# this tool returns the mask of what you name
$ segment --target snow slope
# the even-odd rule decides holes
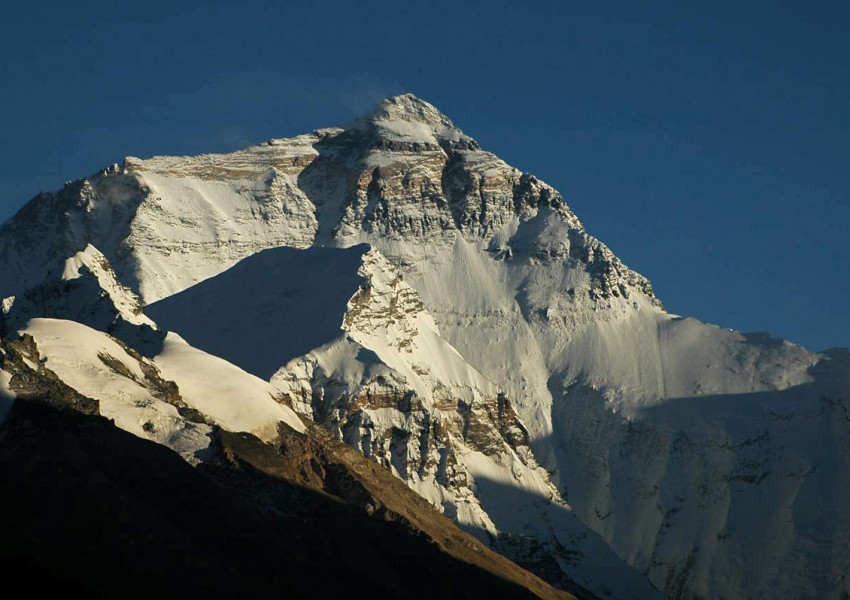
[[[4,299],[0,313],[0,324],[10,331],[32,318],[43,317],[60,318],[82,322],[106,331],[113,331],[123,323],[140,328],[156,329],[155,325],[142,311],[142,306],[137,296],[129,289],[119,283],[109,262],[98,249],[89,243],[85,248],[66,259],[58,261],[40,283],[16,296],[10,296]]]
[[[118,427],[138,436],[169,446],[191,462],[199,462],[210,444],[209,434],[211,426],[201,423],[192,423],[182,417],[175,406],[165,401],[153,386],[139,358],[130,355],[125,348],[105,334],[75,322],[55,319],[34,319],[20,332],[33,337],[45,367],[76,391],[99,402],[101,414],[113,420]]]
[[[265,250],[241,262],[228,271],[226,276],[210,278],[180,293],[146,307],[146,313],[164,328],[178,332],[192,344],[238,365],[255,375],[268,379],[283,363],[339,336],[342,315],[349,299],[361,281],[356,273],[363,247],[345,251],[317,248],[306,251],[286,247]]]
[[[251,375],[222,359],[192,347],[176,334],[170,332],[165,339],[162,351],[154,357],[154,362],[164,378],[175,382],[185,403],[230,430],[252,432],[262,439],[271,440],[276,437],[278,422],[283,422],[296,431],[303,432],[306,427],[292,410],[274,399],[274,390],[268,382]]]
[[[297,431],[304,431],[304,425],[291,409],[275,401],[269,384],[216,357],[191,347],[175,334],[168,334],[161,352],[152,360],[143,357],[107,334],[73,321],[40,318],[31,320],[17,335],[31,335],[44,365],[78,393],[98,401],[101,414],[114,420],[118,427],[136,435],[171,447],[191,462],[202,460],[209,445],[210,424],[216,424],[231,431],[248,431],[268,441],[276,438],[278,423],[283,422]]]

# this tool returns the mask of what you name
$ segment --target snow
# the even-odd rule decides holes
[[[47,367],[78,392],[99,401],[101,414],[114,420],[117,426],[136,435],[171,447],[192,462],[197,462],[209,447],[210,425],[187,422],[173,406],[154,397],[145,383],[145,376],[138,361],[108,335],[75,322],[55,319],[32,319],[23,331],[32,335]],[[177,382],[182,400],[188,405],[211,417],[226,430],[253,432],[266,441],[276,437],[277,425],[280,420],[300,432],[304,432],[304,425],[291,409],[275,401],[269,384],[216,357],[191,347],[176,334],[168,333],[162,349],[153,362],[164,379]],[[117,361],[127,372],[121,373],[111,367],[102,359]]]
[[[83,395],[98,400],[101,414],[113,420],[118,427],[140,437],[171,447],[189,461],[195,463],[206,455],[210,442],[210,426],[184,421],[175,407],[155,398],[143,383],[144,375],[138,361],[107,335],[75,322],[55,319],[32,319],[22,332],[32,335],[46,366],[68,385]],[[101,357],[118,361],[128,374],[120,373],[108,366]]]
[[[275,374],[271,381],[282,393],[300,401],[299,410],[311,415],[311,396],[320,395],[330,408],[338,395],[357,398],[361,428],[345,427],[344,439],[385,464],[398,477],[465,528],[487,541],[505,531],[537,536],[541,541],[554,539],[564,547],[575,548],[592,556],[584,567],[568,571],[581,583],[593,588],[599,582],[598,569],[603,569],[619,581],[615,598],[659,597],[640,575],[623,564],[595,533],[590,532],[561,500],[546,473],[531,458],[527,463],[499,437],[493,424],[488,444],[493,456],[466,449],[464,441],[450,432],[462,430],[463,419],[454,406],[459,399],[473,407],[484,404],[498,393],[498,388],[464,360],[441,336],[432,316],[424,309],[415,291],[400,278],[398,270],[375,249],[359,250],[362,262],[357,271],[364,280],[349,299],[342,326],[345,335],[288,363]],[[438,463],[450,448],[457,461],[456,471],[469,478],[469,486],[446,486],[421,467],[410,469],[410,464]],[[416,411],[406,412],[394,406],[368,407],[368,397],[412,390],[423,402],[427,417]],[[371,449],[370,441],[387,438],[389,432],[405,432],[413,440],[406,448]],[[432,422],[443,435],[444,446],[426,461],[419,457],[428,438]],[[266,291],[281,299],[280,311],[299,310],[294,300],[277,293],[274,287]],[[462,246],[456,264],[465,265],[467,274],[474,272],[472,254],[465,260]],[[239,312],[242,328],[247,331],[257,327]],[[550,514],[541,508],[551,501],[558,505]],[[324,253],[330,261],[347,251]],[[316,303],[323,305],[321,290],[316,290]],[[407,460],[400,459],[398,452],[407,452]],[[345,271],[339,267],[340,278],[345,280]]]
[[[156,325],[143,314],[141,303],[136,295],[128,288],[119,283],[108,260],[90,243],[81,251],[64,260],[58,262],[41,283],[15,298],[3,303],[3,312],[6,318],[6,328],[13,329],[21,326],[34,317],[48,317],[82,322],[95,328],[111,332],[120,328],[133,329],[156,330]]]
[[[373,352],[387,365],[402,375],[423,398],[432,399],[434,385],[426,380],[435,380],[440,385],[451,389],[455,397],[470,401],[475,394],[490,395],[497,393],[497,388],[464,360],[460,354],[441,337],[433,318],[422,306],[416,292],[401,279],[397,270],[377,250],[373,249],[363,255],[363,264],[357,272],[369,281],[366,307],[361,305],[361,294],[351,298],[343,327],[352,339]],[[359,313],[353,317],[355,303]]]
[[[773,495],[766,491],[772,476],[779,482],[785,473],[801,473],[811,494],[822,484],[832,490],[823,501],[835,512],[844,500],[838,469],[829,485],[807,474],[814,466],[835,463],[835,456],[845,451],[826,452],[848,433],[839,431],[824,436],[827,415],[812,372],[825,358],[787,342],[751,336],[667,314],[641,294],[611,299],[601,306],[586,300],[587,273],[563,265],[532,264],[522,259],[531,243],[554,240],[547,229],[528,237],[521,227],[505,231],[499,243],[516,249],[513,261],[493,261],[488,250],[458,237],[452,247],[368,240],[398,263],[412,265],[403,272],[437,322],[442,335],[471,364],[514,400],[533,436],[536,458],[552,471],[557,486],[566,493],[573,509],[626,561],[649,573],[660,587],[672,571],[700,593],[733,596],[745,588],[761,598],[774,592],[784,570],[790,596],[800,589],[826,589],[831,583],[812,583],[833,559],[826,551],[808,552],[803,547],[818,548],[817,539],[840,540],[833,523],[847,520],[832,514],[816,525],[807,516],[822,513],[782,486]],[[485,511],[499,528],[510,532],[513,510],[496,505],[504,486],[478,490]],[[793,391],[801,415],[780,408],[780,393]],[[683,459],[673,443],[684,434],[691,442]],[[736,477],[758,477],[770,473],[759,485],[735,484]],[[768,435],[757,458],[747,451],[766,430]],[[752,572],[771,572],[760,589],[750,580]],[[684,559],[697,547],[700,557],[689,572]],[[746,470],[749,463],[766,465],[754,474]],[[827,397],[847,397],[838,385]],[[778,548],[769,558],[755,549]],[[694,402],[696,414],[684,412],[690,400]],[[789,422],[770,415],[787,413]],[[750,423],[743,432],[736,423]],[[575,299],[564,292],[575,289]]]
[[[192,177],[176,177],[152,171],[140,171],[139,178],[150,190],[156,201],[143,207],[140,216],[151,222],[151,227],[142,227],[130,234],[134,244],[140,248],[150,245],[150,250],[137,256],[141,295],[149,303],[178,292],[211,276],[264,248],[283,246],[305,247],[311,244],[318,227],[314,214],[315,208],[300,190],[292,176],[272,166],[268,172],[234,180],[199,179]],[[162,247],[175,249],[163,252]]]
[[[314,248],[304,250],[281,248],[267,250],[241,262],[231,269],[194,287],[147,307],[146,311],[160,326],[178,333],[194,346],[229,360],[257,376],[270,377],[286,363],[313,350],[325,348],[333,353],[319,360],[328,373],[345,373],[358,364],[364,348],[401,377],[424,398],[431,399],[435,381],[452,388],[463,398],[469,398],[472,390],[495,394],[496,387],[468,364],[458,352],[442,339],[432,317],[417,306],[418,300],[411,298],[409,307],[397,299],[416,293],[398,278],[398,273],[379,253],[363,245],[346,249]],[[368,283],[369,289],[368,310],[357,323],[343,324],[343,315],[350,311],[353,300]],[[340,340],[347,335],[357,346],[343,344]],[[355,368],[358,377],[365,371],[362,365]],[[353,355],[344,355],[343,348],[350,350]]]
[[[381,136],[400,141],[413,141],[426,143],[437,144],[437,140],[431,127],[424,123],[405,121],[386,121],[380,123]]]
[[[63,266],[60,278],[66,281],[76,279],[81,276],[81,270],[89,267],[90,261],[86,259],[95,256],[96,249],[89,243],[85,249],[66,260]]]
[[[359,127],[377,127],[379,137],[386,140],[405,142],[417,142],[437,147],[438,139],[456,141],[466,137],[452,123],[448,118],[432,105],[408,93],[385,100],[372,114],[354,124]]]
[[[529,470],[521,474],[518,486],[516,479],[510,476],[502,465],[480,452],[470,452],[463,457],[477,495],[481,500],[484,509],[501,531],[528,536],[541,540],[551,540],[583,555],[584,560],[571,559],[566,570],[574,581],[589,588],[600,597],[647,598],[664,599],[664,594],[647,586],[645,578],[637,571],[626,566],[611,550],[599,535],[587,529],[563,501],[552,497],[551,491],[534,471]]]
[[[85,395],[123,396],[133,400],[146,398],[149,392],[138,382],[144,379],[144,375],[137,361],[124,350],[120,345],[105,334],[75,322],[63,320],[38,318],[30,321],[23,332],[33,336],[40,351],[47,360],[47,366],[64,381]],[[122,376],[115,373],[99,359],[102,353],[118,360],[130,373],[131,377]]]
[[[297,431],[303,432],[306,428],[299,418],[290,408],[279,403],[273,397],[274,390],[269,383],[249,374],[219,357],[208,354],[189,345],[177,334],[168,332],[161,352],[153,359],[164,378],[176,382],[184,402],[215,420],[221,426],[232,431],[243,431],[255,433],[262,439],[269,441],[276,437],[278,423],[282,421]]]
[[[345,335],[313,350],[304,356],[291,360],[277,371],[271,379],[271,384],[278,392],[292,395],[295,398],[310,398],[315,377],[323,377],[343,385],[353,392],[366,382],[374,381],[379,378],[390,379],[398,379],[407,385],[406,381],[396,372],[380,360],[376,354]],[[302,411],[309,414],[311,410],[308,401]]]

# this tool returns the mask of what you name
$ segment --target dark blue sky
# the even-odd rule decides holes
[[[435,104],[485,147],[523,170],[531,171],[561,190],[590,232],[604,241],[628,264],[649,277],[669,310],[745,331],[765,330],[816,349],[850,344],[850,235],[850,2],[818,2],[492,2],[211,2],[191,8],[150,0],[143,3],[15,3],[4,8],[0,32],[0,220],[5,220],[39,189],[53,189],[130,155],[183,154],[230,150],[273,137],[288,136],[347,121],[369,110],[383,97],[408,90]]]

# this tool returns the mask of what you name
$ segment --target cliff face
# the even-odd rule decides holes
[[[8,330],[25,329],[31,316],[71,318],[114,333],[200,399],[204,373],[218,356],[242,373],[226,380],[253,389],[254,415],[268,415],[266,400],[321,426],[385,467],[478,537],[557,582],[561,576],[602,594],[616,564],[607,547],[674,598],[838,597],[850,592],[846,554],[846,419],[850,367],[843,350],[817,354],[762,334],[743,334],[666,313],[644,277],[627,268],[605,245],[588,234],[558,191],[487,152],[431,105],[408,94],[385,100],[375,112],[349,125],[270,142],[230,154],[124,160],[123,164],[34,199],[0,229],[0,288]],[[114,269],[113,279],[95,273],[102,299],[73,314],[64,298],[91,278],[89,273],[45,287],[43,274],[69,257],[99,253]],[[268,425],[283,414],[238,421],[222,396],[211,410],[238,429],[270,436]],[[620,564],[612,596],[653,595],[653,590]],[[145,313],[137,313],[131,295],[138,294]],[[202,402],[183,399],[203,413]]]

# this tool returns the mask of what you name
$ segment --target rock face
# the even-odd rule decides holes
[[[160,329],[179,332],[195,349],[223,357],[254,376],[272,380],[267,393],[382,464],[448,514],[503,552],[523,559],[562,586],[573,580],[604,596],[598,572],[581,571],[594,557],[569,556],[572,551],[605,555],[576,541],[578,529],[557,529],[576,514],[623,559],[673,598],[841,597],[849,593],[847,551],[848,403],[850,372],[846,351],[815,353],[762,334],[745,335],[666,313],[645,278],[629,269],[585,229],[557,191],[487,152],[430,104],[408,94],[385,100],[375,112],[343,128],[330,128],[220,156],[133,158],[53,194],[40,194],[0,229],[0,297],[15,296],[5,313],[35,314],[18,303],[53,265],[94,245],[113,266],[118,281],[137,294]],[[629,587],[608,590],[613,596],[637,597]]]

